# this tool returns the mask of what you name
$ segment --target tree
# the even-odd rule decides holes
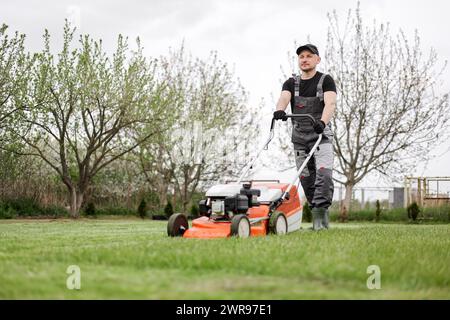
[[[303,206],[303,217],[306,223],[307,222],[312,222],[312,214],[311,209],[307,201],[305,201],[305,204]]]
[[[74,33],[66,21],[64,29],[64,43],[62,51],[56,56],[50,52],[50,36],[46,30],[44,36],[44,50],[36,55],[31,71],[32,83],[29,87],[27,97],[18,103],[20,107],[20,121],[25,125],[14,133],[33,151],[26,153],[41,158],[57,173],[69,192],[71,217],[77,217],[87,189],[95,175],[111,163],[130,152],[153,136],[156,132],[165,130],[163,119],[170,95],[165,91],[166,85],[155,80],[155,61],[144,58],[139,40],[137,40],[137,50],[130,53],[128,49],[127,40],[119,36],[116,50],[110,59],[102,48],[102,41],[95,41],[87,35],[80,36],[79,46],[71,50]]]
[[[417,203],[415,202],[414,202],[407,207],[407,212],[408,218],[414,220],[412,221],[416,221],[417,218],[420,212],[420,209]]]
[[[24,46],[25,35],[16,32],[11,39],[8,34],[8,26],[4,24],[0,26],[0,144],[5,143],[5,137],[9,128],[14,122],[14,115],[18,109],[18,105],[14,103],[17,97],[22,94],[27,85],[29,79],[28,74],[31,58],[25,53]]]
[[[17,113],[20,109],[20,99],[25,93],[30,81],[29,69],[33,62],[32,57],[26,52],[24,47],[25,35],[16,31],[11,36],[8,32],[8,26],[4,24],[0,26],[0,197],[4,199],[19,195],[18,190],[22,191],[22,195],[30,196],[30,190],[24,187],[24,179],[29,179],[32,171],[39,167],[39,164],[24,157],[20,157],[15,153],[10,151],[17,151],[22,149],[23,147],[19,140],[13,138],[11,134],[14,128],[18,126],[18,120]]]
[[[237,154],[239,147],[253,146],[251,142],[257,134],[257,118],[253,110],[245,107],[247,95],[243,87],[226,64],[218,59],[217,53],[211,52],[207,59],[193,58],[185,52],[184,45],[179,50],[171,51],[168,56],[160,58],[161,76],[171,89],[174,95],[174,102],[169,108],[174,117],[170,130],[160,134],[159,138],[140,147],[140,163],[149,183],[155,186],[160,195],[162,204],[167,202],[166,196],[169,190],[178,196],[185,213],[193,194],[200,188],[222,177],[233,177],[241,166]]]
[[[169,200],[166,205],[164,209],[165,216],[168,218],[174,213],[173,207],[170,201],[171,200]]]
[[[144,198],[143,198],[140,203],[137,210],[138,211],[138,215],[143,219],[146,217],[147,213],[147,204]]]
[[[18,150],[23,146],[16,140],[12,139],[11,134],[11,129],[17,125],[17,120],[16,113],[20,107],[16,104],[17,98],[23,94],[29,82],[29,68],[32,61],[24,48],[25,35],[15,32],[12,37],[8,35],[8,26],[4,24],[0,26],[0,150],[0,169],[1,191],[3,196],[5,180],[14,177],[14,173],[20,170],[18,163],[18,156],[7,150]]]
[[[420,40],[417,30],[411,44],[402,30],[393,37],[388,25],[374,23],[371,27],[366,27],[363,23],[358,5],[355,13],[349,10],[344,30],[335,11],[328,15],[330,25],[325,56],[327,69],[336,81],[338,93],[338,107],[332,123],[335,131],[334,148],[337,158],[336,172],[340,175],[334,179],[345,186],[344,212],[350,210],[350,203],[353,187],[370,173],[377,172],[385,176],[394,177],[410,170],[418,161],[429,158],[429,150],[445,137],[450,114],[448,110],[448,93],[440,94],[438,89],[441,74],[446,65],[441,69],[437,69],[437,53],[432,49],[427,57],[421,52]]]

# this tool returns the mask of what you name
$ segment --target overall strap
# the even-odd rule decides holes
[[[326,76],[326,74],[322,74],[322,75],[318,83],[317,89],[317,93],[316,96],[320,98],[320,101],[324,101],[323,83]]]
[[[296,74],[292,74],[292,76],[294,80],[294,97],[297,96],[299,96],[299,90],[300,80],[300,76]]]

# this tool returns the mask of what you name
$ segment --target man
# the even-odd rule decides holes
[[[301,118],[293,119],[292,140],[294,147],[297,168],[298,170],[322,132],[322,138],[321,143],[301,174],[301,183],[308,202],[312,209],[313,223],[313,230],[329,229],[329,214],[328,209],[332,202],[334,188],[332,179],[333,161],[333,134],[330,121],[336,108],[336,86],[331,76],[316,71],[316,67],[321,61],[317,47],[311,44],[307,44],[297,48],[298,61],[301,77],[294,75],[283,84],[282,91],[274,113],[274,118],[278,120],[286,120],[285,110],[290,101],[293,114],[311,114],[316,120],[314,126],[309,119]]]

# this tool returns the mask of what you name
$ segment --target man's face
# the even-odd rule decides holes
[[[314,70],[316,67],[320,62],[320,57],[317,55],[307,50],[303,50],[298,56],[298,58],[299,68],[304,72],[308,72]]]

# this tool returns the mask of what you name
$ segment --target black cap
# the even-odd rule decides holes
[[[307,44],[299,47],[296,51],[297,55],[299,55],[303,50],[307,50],[315,54],[319,55],[319,54],[318,50],[316,46],[311,44]]]

